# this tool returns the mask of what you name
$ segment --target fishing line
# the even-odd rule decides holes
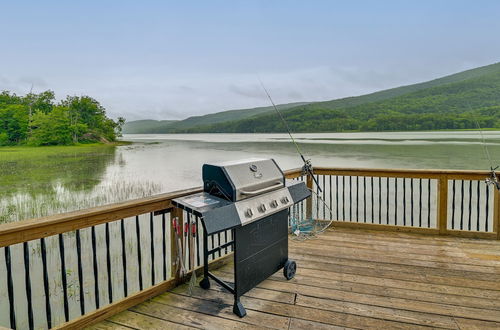
[[[483,150],[485,155],[489,162],[490,168],[490,175],[489,177],[485,179],[485,181],[487,185],[491,184],[494,185],[500,192],[500,182],[495,171],[500,166],[493,167],[493,162],[490,155],[489,150],[487,147],[485,139],[483,134],[482,129],[476,117],[474,115],[474,119],[478,128],[482,141]],[[469,103],[467,102],[468,107],[472,114],[472,109]]]
[[[296,142],[292,134],[289,126],[284,117],[275,104],[272,98],[258,75],[258,79],[261,85],[272,105],[274,109],[278,114],[282,121],[294,145],[304,164],[303,168],[303,172],[307,173],[310,175],[319,191],[322,192],[322,190],[313,173],[312,166],[310,159],[306,160],[299,146]]]

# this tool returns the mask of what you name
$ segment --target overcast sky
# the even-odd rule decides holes
[[[124,116],[128,119],[178,119],[222,110],[270,105],[258,84],[258,75],[269,90],[276,103],[325,100],[363,94],[392,87],[424,81],[467,69],[500,61],[500,1],[417,0],[411,1],[214,1],[85,1],[0,1],[0,89],[25,94],[33,83],[35,93],[51,88],[59,99],[67,95],[89,95],[100,101],[112,117]]]

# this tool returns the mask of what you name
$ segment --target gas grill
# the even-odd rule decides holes
[[[201,288],[209,289],[211,278],[234,295],[233,312],[242,318],[247,313],[240,301],[241,296],[278,270],[283,269],[286,278],[291,279],[295,275],[296,263],[288,257],[288,212],[290,207],[310,196],[310,192],[303,182],[287,182],[283,173],[273,159],[250,159],[218,164],[204,164],[202,169],[203,183],[203,192],[172,200],[174,205],[200,217],[204,228],[203,235],[204,277],[200,283]],[[234,249],[234,287],[218,278],[208,270],[208,256],[230,246]],[[208,250],[208,236],[219,233],[231,229],[233,240]]]

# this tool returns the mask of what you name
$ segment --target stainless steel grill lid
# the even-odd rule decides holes
[[[204,185],[204,191],[208,193],[230,201],[235,202],[279,189],[285,187],[285,179],[284,174],[273,159],[252,158],[238,161],[227,162],[216,164],[204,164],[202,170],[202,174]]]

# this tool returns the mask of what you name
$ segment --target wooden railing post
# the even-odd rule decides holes
[[[494,204],[493,213],[493,230],[496,234],[497,235],[497,239],[500,240],[500,194],[497,188],[496,187],[494,188],[493,199],[493,206]],[[489,190],[489,187],[485,188]]]
[[[310,219],[312,216],[312,209],[313,207],[312,202],[313,204],[312,196],[306,199],[306,219]],[[308,189],[313,190],[313,178],[311,174],[309,173],[307,173],[306,178],[306,185]]]
[[[448,202],[448,179],[447,174],[439,177],[438,181],[437,190],[437,227],[439,230],[439,234],[446,234],[447,230],[447,224]]]
[[[171,276],[178,280],[180,277],[179,271],[180,269],[177,264],[177,256],[178,252],[175,232],[173,226],[173,221],[170,221],[170,245],[171,265],[170,263],[171,271]],[[171,219],[178,218],[178,222],[182,229],[183,224],[183,213],[182,209],[178,208],[173,208],[171,212]],[[183,240],[182,230],[181,231],[181,244],[183,244],[182,240]]]

